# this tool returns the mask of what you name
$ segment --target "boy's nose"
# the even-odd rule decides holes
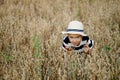
[[[73,42],[76,42],[75,38],[74,40],[73,38]]]

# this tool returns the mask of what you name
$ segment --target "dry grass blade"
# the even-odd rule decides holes
[[[120,0],[0,0],[0,80],[120,80],[120,4],[119,6]],[[89,35],[95,42],[95,46],[91,55],[87,55],[83,53],[83,54],[79,55],[74,52],[71,53],[71,57],[65,62],[63,57],[65,53],[61,47],[62,40],[63,36],[61,32],[66,29],[69,21],[73,20],[79,20],[83,22],[85,27],[85,33]]]

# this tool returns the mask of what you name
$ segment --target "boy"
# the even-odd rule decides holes
[[[71,21],[68,26],[67,31],[64,31],[61,33],[66,34],[68,35],[64,37],[62,47],[67,53],[69,55],[72,50],[77,51],[75,52],[82,53],[83,52],[89,54],[91,51],[94,45],[94,41],[90,39],[89,38],[86,34],[84,34],[83,24],[81,22],[77,21]]]

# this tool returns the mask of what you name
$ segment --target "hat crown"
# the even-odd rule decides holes
[[[86,36],[86,34],[84,34],[84,27],[82,23],[83,22],[75,21],[71,21],[68,25],[68,26],[67,30],[62,32],[64,34],[79,34],[83,36]]]
[[[71,21],[68,26],[68,29],[74,29],[79,30],[83,30],[83,26],[82,22],[76,21]]]

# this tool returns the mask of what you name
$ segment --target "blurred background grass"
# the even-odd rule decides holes
[[[1,0],[0,3],[0,80],[119,80],[120,78],[120,6],[119,4],[120,0],[63,0],[20,0]],[[72,20],[79,20],[83,22],[85,27],[85,33],[89,35],[95,42],[95,46],[91,55],[81,54],[83,55],[78,55],[74,52],[66,64],[64,61],[63,55],[64,51],[61,48],[62,39],[64,35],[61,34],[61,31],[66,30],[68,23]]]

